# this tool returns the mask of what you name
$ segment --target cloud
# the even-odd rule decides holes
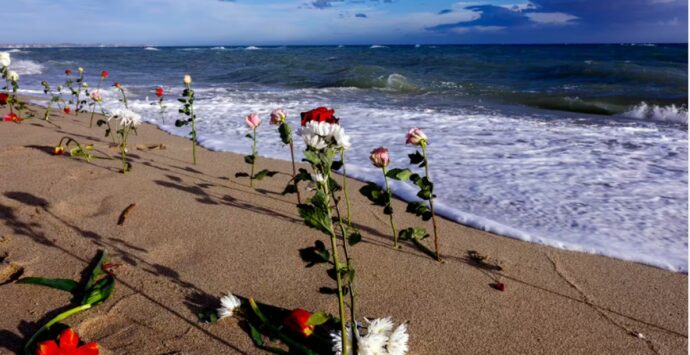
[[[448,14],[453,12],[453,10],[449,9],[444,9],[440,11],[439,10],[438,15],[443,15]]]
[[[313,0],[310,4],[313,8],[322,9],[328,8],[332,7],[334,2],[335,3],[344,2],[344,0]]]
[[[366,14],[362,13],[359,13],[355,14],[355,17],[360,18],[367,18],[368,16]]]
[[[570,23],[578,19],[579,17],[560,12],[543,13],[535,12],[531,12],[525,14],[530,20],[536,23],[543,24],[565,24]]]

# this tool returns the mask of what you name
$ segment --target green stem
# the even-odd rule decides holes
[[[343,295],[342,282],[339,267],[336,235],[333,230],[333,226],[331,222],[330,229],[329,227],[332,252],[332,256],[336,275],[337,291],[338,291],[339,313],[341,326],[342,354],[348,354],[347,332],[346,334],[347,327],[345,317],[345,309]],[[322,184],[325,194],[326,202],[326,206],[330,206],[329,185],[329,179],[330,173],[327,173],[326,182]],[[326,207],[328,221],[332,221],[332,215],[330,207]],[[351,322],[355,322],[354,318]]]
[[[129,132],[129,128],[124,128],[123,136],[123,140],[121,146],[121,156],[123,167],[123,174],[126,174],[127,170],[126,152],[127,142],[127,137]]]
[[[256,145],[257,127],[253,127],[253,136],[252,157],[251,171],[250,178],[250,187],[253,187],[254,175],[256,159],[257,159]]]
[[[91,308],[91,304],[85,304],[73,308],[61,313],[52,319],[40,328],[29,340],[25,345],[24,350],[26,354],[31,354],[31,349],[33,344],[36,340],[40,334],[47,330],[53,325],[75,314]]]
[[[291,156],[292,164],[292,170],[293,172],[292,177],[295,185],[296,195],[297,193],[298,204],[301,204],[301,198],[300,194],[299,189],[295,180],[296,176],[296,168],[294,152],[294,145],[292,139],[292,137],[290,137],[290,144],[289,142]]]
[[[392,229],[394,242],[394,247],[398,249],[398,235],[394,221],[394,219],[392,211],[392,194],[387,176],[387,170],[385,166],[382,167],[384,178],[387,194],[388,199],[388,203],[391,208],[391,213],[389,216],[390,224]]]
[[[97,101],[94,101],[94,103],[90,119],[90,123],[89,127],[92,128],[94,115],[95,113],[96,107],[98,103]],[[103,77],[101,77],[101,80],[100,80],[96,90],[100,95],[100,88],[102,84],[103,80]]]
[[[345,161],[345,149],[341,150],[341,158],[343,173],[343,189],[346,202],[347,221],[349,227],[352,227],[351,216],[351,206],[349,198],[348,190],[347,185],[347,175]]]
[[[437,222],[436,222],[434,206],[433,201],[433,193],[429,200],[430,209],[432,214],[432,222],[434,234],[434,243],[436,260],[438,261],[442,260],[440,258],[438,242]],[[426,144],[422,141],[421,147],[423,155],[424,161],[425,172],[426,178],[430,181],[429,169],[426,151]]]
[[[197,165],[196,151],[197,139],[197,135],[195,127],[195,120],[194,107],[192,102],[190,105],[190,110],[192,134],[192,143],[193,161],[193,165]],[[192,95],[191,92],[191,88],[189,84],[188,83],[187,88],[189,94],[187,95]]]

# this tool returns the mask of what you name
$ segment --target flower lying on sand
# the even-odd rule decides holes
[[[367,320],[367,334],[363,336],[356,334],[357,342],[357,350],[358,354],[367,355],[405,355],[409,350],[408,342],[409,340],[409,335],[405,324],[402,324],[393,330],[393,322],[389,317],[376,319],[372,321]],[[335,333],[331,333],[332,345],[332,351],[337,355],[343,355],[342,350],[342,341],[340,332]],[[352,338],[351,329],[349,326],[347,330],[348,343],[350,343],[347,354],[351,354],[352,344],[351,345]]]
[[[63,110],[65,114],[70,114],[71,110],[71,108],[66,106]]]
[[[305,144],[316,150],[322,150],[326,148],[344,149],[346,150],[350,148],[351,144],[349,136],[345,134],[345,130],[339,125],[326,122],[309,121],[298,131],[299,135],[303,137]]]
[[[60,155],[64,154],[65,148],[62,146],[57,146],[53,148],[52,155]]]
[[[307,324],[307,323],[312,315],[311,313],[303,309],[295,309],[285,318],[284,323],[285,327],[295,332],[300,334],[306,338],[313,334],[315,326]]]
[[[3,121],[8,122],[14,122],[19,123],[24,120],[23,119],[15,113],[10,113],[4,116]]]
[[[37,355],[99,355],[99,345],[95,342],[91,342],[81,346],[79,346],[79,337],[72,329],[68,328],[61,333],[59,337],[59,345],[53,340],[42,342],[37,345],[35,353]]]
[[[237,297],[231,293],[227,294],[220,299],[221,303],[221,307],[217,309],[217,313],[220,320],[221,319],[233,316],[235,310],[241,306],[241,300]]]

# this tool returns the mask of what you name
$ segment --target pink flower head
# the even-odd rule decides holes
[[[425,144],[426,144],[427,138],[427,137],[421,129],[417,128],[411,128],[406,135],[406,144],[420,145]]]
[[[100,92],[98,90],[91,92],[91,99],[96,102],[101,102],[102,100],[102,98]]]
[[[245,119],[246,124],[251,128],[254,129],[258,127],[260,125],[261,121],[260,117],[255,113],[250,113]]]
[[[270,117],[270,124],[274,125],[278,125],[282,123],[286,118],[286,114],[284,110],[285,109],[279,108],[272,111]]]
[[[375,167],[382,168],[388,166],[390,161],[389,158],[389,152],[387,148],[383,147],[379,147],[371,151],[370,155],[370,159],[372,163]]]

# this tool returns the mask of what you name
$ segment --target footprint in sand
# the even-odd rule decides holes
[[[104,198],[87,196],[79,196],[78,198],[68,199],[55,203],[52,208],[55,214],[71,219],[75,219],[100,216],[112,213],[117,209],[114,200],[114,196],[108,196]]]

